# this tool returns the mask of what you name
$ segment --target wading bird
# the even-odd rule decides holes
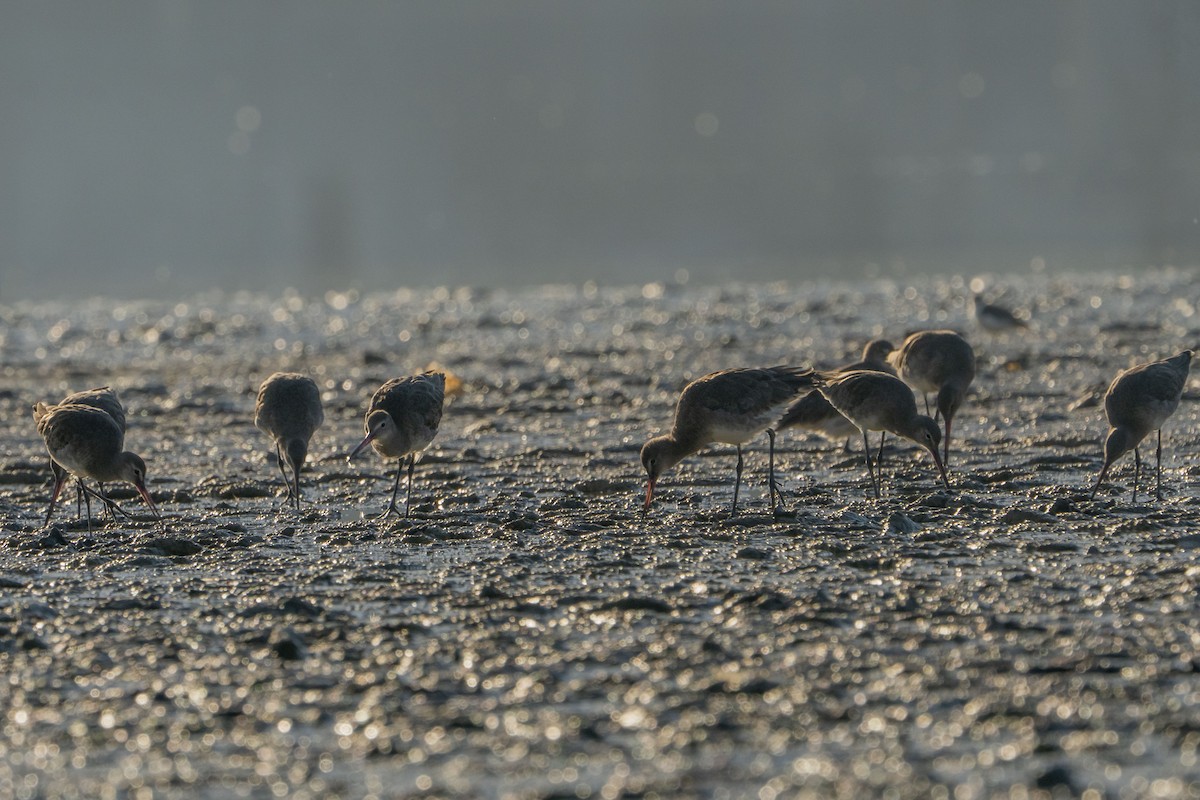
[[[770,439],[769,486],[771,509],[775,510],[779,490],[774,478],[773,463],[775,433],[773,429],[787,405],[808,382],[801,377],[802,369],[783,366],[731,369],[708,374],[686,385],[678,398],[671,432],[646,441],[641,451],[641,460],[647,475],[647,486],[643,511],[649,511],[655,487],[660,476],[685,458],[711,443],[733,444],[738,448],[732,511],[736,512],[743,466],[742,445],[766,430]]]
[[[372,397],[365,420],[366,435],[348,456],[348,462],[369,444],[382,457],[400,459],[389,504],[381,519],[399,511],[395,501],[404,458],[408,460],[408,484],[405,513],[407,518],[411,511],[411,494],[415,461],[419,454],[428,447],[436,435],[441,421],[445,391],[445,375],[439,372],[425,372],[420,374],[391,380],[381,386]]]
[[[295,510],[300,510],[300,474],[307,457],[309,443],[314,432],[322,424],[324,417],[319,389],[314,380],[302,374],[278,372],[265,379],[257,395],[254,423],[256,427],[271,438],[274,444],[277,464],[287,487],[288,499],[294,502]]]
[[[1135,467],[1132,501],[1136,502],[1137,489],[1141,466],[1139,445],[1151,431],[1157,432],[1156,462],[1156,498],[1161,499],[1161,464],[1162,446],[1161,427],[1177,408],[1189,376],[1192,351],[1185,350],[1170,358],[1135,366],[1119,373],[1109,386],[1104,398],[1105,411],[1110,428],[1104,444],[1104,463],[1091,495],[1093,499],[1113,463],[1130,450],[1134,451]]]

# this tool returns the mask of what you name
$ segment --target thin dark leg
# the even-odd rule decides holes
[[[95,490],[89,489],[81,480],[79,485],[85,497],[93,497],[101,501],[112,517],[115,521],[118,512],[127,519],[132,519],[132,516],[107,495]]]
[[[291,477],[288,475],[285,464],[277,444],[275,449],[278,469],[288,491],[287,500],[292,500],[294,496]]]
[[[769,440],[769,488],[771,508],[772,514],[776,513],[776,499],[778,496],[778,503],[781,508],[783,505],[783,495],[774,477],[774,449],[776,434],[773,429],[767,429]]]
[[[877,482],[871,455],[871,448],[867,431],[863,428],[864,450],[869,474],[874,494],[877,499],[880,497],[880,488]]]
[[[925,405],[926,415],[929,415],[929,407],[928,394],[923,392],[924,407]],[[935,419],[936,422],[936,416]]]
[[[886,435],[886,431],[881,431],[880,442],[876,463],[879,469],[882,469],[884,462],[884,444]]]
[[[87,491],[83,491],[85,505],[87,516],[87,529],[90,534],[91,528],[90,501],[90,496]],[[82,479],[77,478],[78,486],[81,491],[84,490],[84,485]]]
[[[104,510],[108,513],[109,517],[112,521],[116,521],[116,515],[112,507],[109,503],[105,502],[104,505]],[[102,482],[97,481],[97,492],[100,497],[106,498],[107,496]]]
[[[731,513],[736,513],[738,499],[743,468],[743,456],[741,446],[737,444],[737,459],[735,483],[735,489]]]
[[[300,493],[300,468],[298,464],[294,465],[292,482],[294,480],[294,491],[291,492],[294,498],[296,512],[300,511],[301,498]],[[289,487],[291,487],[292,483],[289,483]]]
[[[415,453],[409,456],[408,479],[408,483],[406,497],[406,504],[405,517],[408,518],[411,512],[411,496],[415,463]]]
[[[1133,498],[1132,502],[1136,504],[1136,498],[1141,466],[1139,449],[1135,446],[1134,450],[1135,456],[1135,473],[1133,485]]]
[[[395,499],[398,491],[398,487],[403,466],[402,464],[398,464],[395,480],[391,497],[388,507],[379,519],[385,518],[394,513],[399,514],[398,506],[396,506]]]
[[[951,420],[948,415],[945,421],[945,434],[943,444],[943,466],[949,468],[949,450],[951,435]]]
[[[1156,499],[1162,500],[1161,485],[1161,455],[1162,451],[1161,438],[1161,428],[1157,432],[1156,465]]]

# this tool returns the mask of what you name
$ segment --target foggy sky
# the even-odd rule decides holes
[[[385,289],[408,285],[670,280],[682,267],[697,281],[928,272],[1027,271],[1035,258],[1051,269],[1110,269],[1198,261],[1200,240],[1200,4],[1185,2],[854,2],[566,2],[258,2],[219,0],[100,3],[29,0],[0,6],[0,298],[167,295],[209,288]]]

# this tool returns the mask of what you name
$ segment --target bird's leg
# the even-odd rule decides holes
[[[301,469],[299,464],[293,463],[293,474],[292,481],[294,481],[294,490],[292,493],[295,503],[295,508],[298,514],[300,511],[301,500],[300,487],[300,473]],[[293,484],[289,481],[289,489],[291,490]]]
[[[403,463],[397,465],[397,470],[390,501],[388,507],[378,519],[384,519],[394,513],[399,515],[399,510],[395,503],[395,499],[398,491],[398,487],[400,479],[400,475],[403,469]]]
[[[117,503],[105,494],[101,493],[89,488],[80,481],[80,487],[83,492],[85,498],[94,497],[102,502],[112,515],[114,520],[118,512],[127,519],[132,520],[132,516],[127,512]]]
[[[743,468],[743,456],[741,446],[737,444],[737,460],[735,478],[735,489],[731,513],[736,513],[738,499]]]
[[[1162,501],[1161,484],[1161,455],[1162,451],[1161,440],[1161,428],[1157,432],[1156,463],[1156,499]]]
[[[951,435],[951,420],[948,415],[945,421],[945,435],[943,443],[943,465],[947,467],[949,466],[949,450]]]
[[[278,444],[275,445],[275,450],[277,465],[286,487],[287,487],[287,500],[292,500],[294,496],[291,479],[288,475],[285,466]]]
[[[1134,447],[1135,461],[1135,472],[1133,484],[1133,497],[1132,502],[1136,504],[1136,498],[1141,465],[1140,462],[1140,458],[1139,447]]]
[[[406,497],[406,504],[405,517],[408,518],[411,512],[411,496],[415,463],[415,453],[409,455],[408,481]]]
[[[116,515],[112,508],[106,502],[104,505],[104,509],[108,514],[110,519],[114,521],[116,520]],[[98,493],[101,497],[107,497],[102,481],[97,481]]]
[[[867,429],[862,429],[864,444],[864,451],[867,463],[870,478],[875,497],[878,499],[880,496],[880,487],[876,480],[875,472],[871,456],[871,447],[869,440]]]
[[[783,507],[783,494],[774,477],[774,449],[776,434],[773,429],[768,428],[767,431],[769,438],[769,491],[772,515],[776,513],[776,498],[778,497],[779,508]]]
[[[77,478],[77,484],[80,490],[82,490],[84,495],[84,500],[87,516],[87,531],[91,533],[90,497],[86,488],[81,478]]]
[[[884,462],[884,444],[886,435],[886,431],[881,431],[880,443],[876,463],[878,468],[881,470]]]
[[[929,402],[927,393],[923,393],[923,399],[927,417],[929,414]],[[940,413],[940,408],[939,410],[935,413]],[[937,418],[935,415],[934,420],[935,418],[935,422]]]
[[[1093,487],[1090,499],[1094,500],[1099,489],[1106,475],[1109,468],[1109,463],[1106,462],[1103,466],[1099,476],[1094,486]]]

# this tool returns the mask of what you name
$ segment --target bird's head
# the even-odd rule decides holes
[[[388,412],[377,409],[368,415],[365,422],[365,436],[348,456],[346,460],[351,460],[369,444],[379,439],[388,440],[396,430],[395,422]]]

